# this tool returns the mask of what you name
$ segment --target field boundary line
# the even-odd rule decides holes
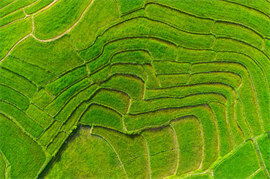
[[[3,60],[7,58],[16,46],[23,41],[28,38],[31,34],[32,33],[28,34],[22,38],[12,46],[12,47],[4,57],[0,60],[0,64],[1,64]]]
[[[102,139],[112,148],[116,155],[118,159],[120,164],[120,168],[123,169],[124,172],[127,177],[128,177],[128,176],[123,163],[121,160],[119,155],[113,145],[104,137],[98,134],[92,133],[91,134],[91,135],[99,137]]]
[[[80,16],[78,20],[69,28],[66,31],[59,35],[53,38],[49,39],[41,39],[37,38],[34,34],[30,34],[37,40],[43,42],[49,42],[54,41],[62,37],[71,31],[81,20],[84,16],[85,14],[93,3],[94,3],[95,0],[92,0],[90,3],[83,12]],[[55,0],[54,2],[56,2]]]

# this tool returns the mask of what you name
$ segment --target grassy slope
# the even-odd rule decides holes
[[[61,0],[63,1],[59,1],[51,8],[42,12],[36,16],[34,16],[35,26],[35,34],[38,38],[43,39],[49,39],[59,35],[65,31],[75,23],[91,1],[90,0],[78,1],[80,2],[70,0],[66,1],[67,0]]]
[[[2,47],[0,53],[0,58],[2,59],[17,42],[31,32],[31,20],[30,18],[26,18],[28,19],[21,20],[11,24],[12,25],[1,27],[0,36],[1,37],[0,46]]]
[[[0,122],[1,123],[0,128],[0,137],[1,143],[0,148],[3,153],[9,162],[11,166],[11,170],[10,175],[11,178],[26,177],[35,177],[45,161],[46,157],[40,146],[28,136],[14,123],[10,119],[3,115],[1,115]]]
[[[91,134],[89,128],[81,128],[78,132],[68,144],[65,144],[65,148],[61,157],[56,162],[51,170],[49,170],[45,178],[81,178],[99,178],[105,176],[109,176],[113,178],[121,178],[125,176],[124,172],[120,165],[117,155],[111,146],[103,139],[97,136]],[[97,157],[103,160],[96,160]]]

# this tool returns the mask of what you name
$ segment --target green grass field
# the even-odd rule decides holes
[[[132,178],[243,179],[270,179],[270,0],[33,0],[1,0],[0,5],[0,179],[17,178],[71,178]]]

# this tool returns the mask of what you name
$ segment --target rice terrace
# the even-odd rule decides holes
[[[63,179],[106,178],[157,179],[162,178],[213,179],[270,179],[270,0],[0,0],[0,179],[13,178],[30,179],[34,178]]]

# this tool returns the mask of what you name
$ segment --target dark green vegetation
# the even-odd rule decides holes
[[[265,0],[104,0],[2,0],[0,4],[0,133],[0,178],[157,178],[270,178],[270,19],[270,2]]]

